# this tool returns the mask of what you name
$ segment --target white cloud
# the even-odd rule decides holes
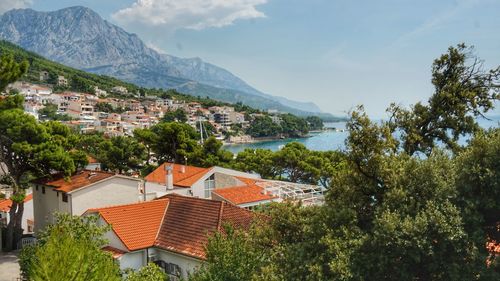
[[[221,27],[230,25],[235,21],[239,19],[252,19],[265,17],[265,14],[258,10],[256,6],[267,3],[267,0],[136,0],[131,6],[120,10],[112,14],[112,19],[119,23],[127,25],[134,24],[141,24],[149,26],[159,26],[170,29],[176,29],[183,28],[199,30],[210,27]]]
[[[167,54],[167,52],[157,45],[154,43],[149,41],[145,44],[151,49],[152,49],[160,54]]]
[[[25,8],[31,5],[32,4],[32,0],[0,0],[0,14],[2,14],[7,11],[12,9],[21,8]]]

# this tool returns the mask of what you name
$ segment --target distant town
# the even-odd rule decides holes
[[[134,130],[139,128],[144,129],[155,125],[165,118],[169,121],[185,122],[198,130],[203,138],[213,135],[219,140],[229,143],[244,143],[253,142],[261,138],[281,138],[292,135],[296,137],[306,136],[310,129],[319,130],[323,129],[323,123],[320,118],[312,116],[302,122],[301,126],[297,126],[291,131],[280,130],[279,126],[284,122],[281,111],[268,109],[265,113],[254,109],[253,112],[239,111],[229,104],[209,106],[204,106],[199,102],[188,101],[182,100],[170,95],[163,96],[142,96],[138,93],[130,93],[125,86],[114,86],[109,92],[94,85],[93,93],[87,93],[65,90],[69,84],[68,79],[61,75],[57,76],[56,84],[48,84],[49,72],[40,70],[39,77],[40,83],[32,83],[24,81],[15,82],[7,87],[7,91],[11,93],[19,93],[25,97],[24,110],[39,120],[58,120],[69,126],[79,133],[99,132],[109,137],[118,136],[132,136]],[[266,121],[271,126],[264,130],[252,130],[252,126],[265,126]],[[287,114],[286,118],[295,121],[302,118]]]

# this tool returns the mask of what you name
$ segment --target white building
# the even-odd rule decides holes
[[[282,202],[283,200],[300,201],[305,205],[319,205],[324,203],[324,196],[325,188],[315,185],[301,184],[289,182],[262,179],[257,175],[224,168],[215,166],[210,168],[202,168],[169,163],[165,163],[145,177],[145,187],[148,194],[155,194],[159,197],[165,194],[169,194],[173,193],[188,196],[218,200],[223,201],[245,208],[252,209],[258,205],[267,204],[271,202]]]
[[[24,202],[24,207],[22,221],[23,234],[33,233],[34,229],[34,212],[33,207],[32,192],[26,195]],[[9,212],[13,202],[9,199],[0,199],[0,228],[5,226],[9,223],[10,219]],[[1,249],[1,243],[0,246]]]
[[[57,79],[57,85],[60,86],[67,86],[68,84],[68,80],[64,77],[65,76],[59,75]]]
[[[86,215],[96,214],[100,217],[99,224],[104,225],[111,225],[112,229],[104,236],[110,243],[103,249],[111,252],[120,265],[121,270],[128,268],[136,270],[144,266],[149,262],[154,262],[169,275],[169,280],[180,280],[180,278],[187,278],[188,274],[196,270],[206,258],[204,247],[208,241],[208,237],[214,233],[220,231],[224,225],[230,224],[236,227],[247,228],[253,220],[253,214],[249,211],[224,202],[170,194],[155,200],[132,204],[87,210]]]
[[[158,197],[162,196],[168,193],[174,193],[184,195],[210,199],[212,196],[212,191],[216,188],[221,188],[234,186],[244,184],[236,178],[238,177],[253,178],[258,179],[258,175],[246,173],[238,171],[215,166],[210,168],[205,168],[169,163],[164,163],[151,173],[145,177],[145,185],[147,193],[156,193]]]
[[[57,176],[52,179],[40,181],[34,183],[33,190],[33,197],[35,228],[35,232],[43,229],[46,225],[54,222],[54,212],[67,213],[74,215],[82,215],[87,209],[120,204],[134,203],[143,199],[142,189],[142,181],[135,178],[99,171],[92,171],[84,170],[72,176],[67,180],[61,175]]]

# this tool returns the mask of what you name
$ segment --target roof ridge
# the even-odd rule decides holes
[[[162,227],[169,207],[172,199],[168,198],[167,197],[167,202],[165,208],[164,213],[161,220],[156,233],[154,241],[152,246],[156,245],[159,233],[160,233]]]
[[[108,209],[122,207],[131,206],[135,205],[152,203],[160,201],[168,201],[168,198],[160,198],[156,199],[147,201],[142,201],[131,203],[126,204],[112,205],[96,208],[92,208],[87,210],[86,212],[92,212],[105,209]]]
[[[224,203],[222,200],[220,203],[220,208],[218,217],[217,226],[217,231],[220,231],[221,226],[222,222],[222,218],[224,209]]]

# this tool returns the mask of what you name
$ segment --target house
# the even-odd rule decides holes
[[[101,89],[100,90],[98,86],[94,86],[94,91],[96,96],[101,97],[106,97],[107,95],[107,91]]]
[[[189,196],[208,199],[212,197],[212,191],[216,188],[222,188],[244,184],[235,177],[258,178],[258,175],[246,173],[238,171],[215,166],[210,168],[203,168],[185,165],[169,163],[164,163],[145,177],[145,188],[148,193],[156,193],[158,197],[170,193],[174,193]]]
[[[227,202],[234,205],[244,208],[252,209],[259,205],[268,204],[272,202],[279,202],[281,201],[278,196],[275,196],[266,191],[263,187],[258,185],[257,183],[262,180],[245,178],[241,177],[236,178],[241,181],[241,184],[235,186],[222,188],[217,188],[212,191],[212,199]]]
[[[68,81],[64,76],[60,75],[59,75],[57,79],[57,85],[60,86],[68,86]]]
[[[106,233],[105,237],[110,243],[103,249],[111,252],[119,264],[121,269],[130,268],[136,270],[144,266],[149,262],[153,262],[165,271],[171,280],[180,280],[180,278],[187,278],[189,272],[193,272],[207,258],[204,248],[208,241],[208,237],[216,232],[223,231],[223,227],[227,224],[243,228],[249,227],[254,218],[254,214],[250,211],[240,208],[224,202],[183,196],[174,194],[170,194],[155,200],[125,205],[107,207],[88,210],[85,215],[98,215],[100,225],[110,225],[112,229]]]
[[[34,215],[33,202],[32,197],[33,199],[32,192],[26,195],[24,202],[24,208],[23,212],[22,223],[23,233],[28,234],[33,233],[34,229]],[[12,205],[12,199],[0,199],[0,228],[4,227],[9,223],[10,217],[9,213]],[[0,246],[1,249],[1,243]]]
[[[111,92],[119,94],[128,94],[128,92],[127,88],[126,88],[122,86],[116,86],[111,89]]]
[[[146,191],[149,195],[154,194],[158,197],[173,193],[200,198],[204,198],[222,201],[248,209],[252,209],[259,205],[266,204],[273,202],[281,202],[285,200],[294,201],[301,201],[303,205],[320,205],[324,203],[324,194],[326,189],[320,186],[273,180],[262,179],[257,175],[224,168],[215,166],[208,168],[204,168],[168,163],[164,163],[151,173],[145,177],[145,187]]]
[[[34,210],[35,232],[43,229],[46,225],[54,222],[54,212],[67,213],[74,215],[81,215],[88,209],[112,205],[125,204],[137,202],[144,199],[142,192],[142,181],[139,179],[101,171],[95,171],[83,170],[66,179],[63,175],[56,175],[51,178],[40,180],[33,183],[33,204]]]
[[[45,70],[41,71],[40,70],[39,76],[39,80],[42,81],[47,81],[49,78],[49,72]]]

